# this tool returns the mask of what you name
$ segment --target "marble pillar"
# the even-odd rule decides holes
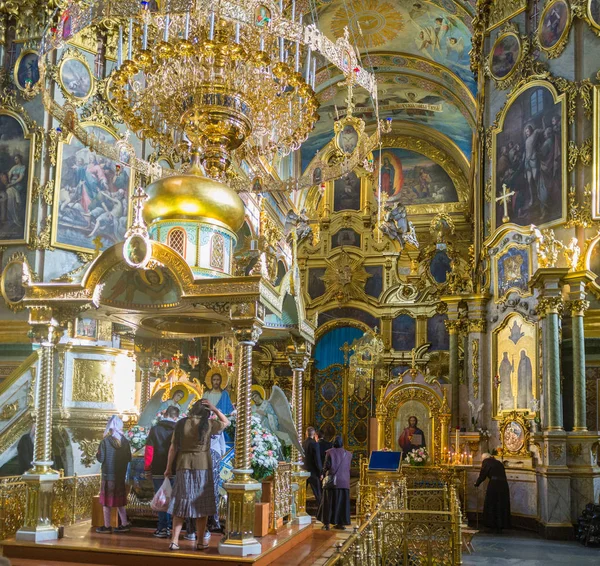
[[[17,540],[39,542],[58,539],[58,529],[52,523],[53,485],[60,477],[58,472],[52,469],[52,430],[54,371],[54,359],[57,345],[64,331],[53,315],[52,309],[44,307],[30,308],[29,322],[33,339],[40,344],[39,359],[39,377],[37,386],[35,403],[37,414],[34,441],[34,455],[33,468],[23,475],[22,479],[28,483],[25,517],[24,523],[16,535]]]
[[[250,450],[251,442],[251,416],[250,397],[252,382],[252,350],[262,332],[262,321],[251,316],[233,322],[233,330],[238,343],[238,367],[237,400],[236,404],[237,414],[233,479],[224,485],[228,495],[227,506],[227,532],[219,543],[219,553],[223,554],[243,557],[253,554],[260,554],[262,548],[254,534],[256,492],[261,489],[262,484],[252,479],[251,456]],[[253,312],[252,305],[235,306],[243,314]]]
[[[292,406],[294,414],[294,422],[300,444],[303,439],[303,411],[304,407],[303,398],[303,376],[310,359],[311,345],[303,341],[294,340],[288,347],[288,359],[293,372],[292,395]],[[298,488],[294,490],[294,524],[308,524],[313,520],[306,512],[306,480],[311,474],[303,469],[303,457],[294,446],[292,449],[293,479]]]

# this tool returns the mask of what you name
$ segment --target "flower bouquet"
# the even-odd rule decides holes
[[[406,457],[405,460],[409,465],[414,466],[425,466],[427,461],[428,455],[427,450],[423,447],[419,448],[416,448],[409,452]]]
[[[251,458],[251,466],[253,470],[252,477],[257,480],[261,480],[272,475],[278,464],[278,458],[282,448],[280,440],[268,430],[263,427],[259,416],[252,414],[251,421],[251,428],[250,432],[251,442],[250,450]],[[237,416],[235,412],[228,416],[231,424],[226,431],[234,438]]]
[[[131,428],[126,432],[126,436],[130,444],[135,451],[139,450],[145,446],[149,430],[148,427],[142,427],[136,425]]]

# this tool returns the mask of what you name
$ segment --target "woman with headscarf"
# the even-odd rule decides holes
[[[486,527],[499,533],[505,528],[509,528],[511,523],[510,496],[509,487],[503,463],[495,458],[489,452],[482,454],[482,464],[480,474],[474,486],[478,487],[485,479],[489,479],[484,502],[483,515],[483,522]]]
[[[176,479],[169,511],[173,518],[172,540],[168,550],[179,550],[179,538],[185,517],[196,519],[196,531],[198,535],[206,533],[207,518],[217,512],[214,487],[213,468],[210,451],[211,445],[211,436],[220,434],[229,424],[227,417],[205,398],[192,405],[187,417],[177,423],[169,452],[165,477],[170,477],[174,462],[176,461]],[[208,539],[204,537],[196,545],[196,550],[204,550],[208,548]],[[216,415],[216,419],[209,419],[211,411]]]
[[[326,451],[325,462],[323,468],[323,473],[326,477],[331,475],[334,479],[328,481],[324,479],[322,502],[316,517],[324,524],[323,529],[329,530],[330,524],[334,524],[336,529],[345,530],[345,526],[350,524],[350,472],[352,453],[344,449],[342,436],[337,435],[334,440],[333,447]]]
[[[111,508],[116,507],[122,524],[114,529],[115,533],[129,532],[131,527],[128,521],[125,507],[127,503],[127,494],[125,481],[128,464],[131,460],[131,451],[129,442],[123,432],[123,421],[116,415],[110,418],[106,427],[103,439],[100,444],[97,454],[98,461],[102,464],[101,471],[101,479],[100,502],[103,506],[104,526],[97,528],[96,532],[103,534],[114,532],[110,525],[110,516]]]

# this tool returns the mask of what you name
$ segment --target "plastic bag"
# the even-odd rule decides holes
[[[170,480],[167,478],[165,478],[161,486],[154,496],[151,502],[151,508],[158,512],[164,512],[168,511],[172,495],[172,488]]]

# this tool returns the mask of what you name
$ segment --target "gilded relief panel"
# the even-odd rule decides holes
[[[114,375],[116,363],[111,361],[82,359],[74,359],[73,364],[73,379],[72,400],[80,402],[109,403],[114,402]]]

